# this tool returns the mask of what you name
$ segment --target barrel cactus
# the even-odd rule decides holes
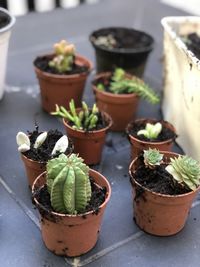
[[[75,214],[83,212],[88,204],[91,198],[91,185],[89,177],[89,167],[83,163],[83,159],[72,153],[68,158],[65,154],[61,154],[58,158],[53,159],[48,162],[47,167],[47,188],[50,195],[51,204],[53,208],[56,212],[68,214]]]

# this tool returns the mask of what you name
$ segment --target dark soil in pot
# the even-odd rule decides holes
[[[48,134],[46,139],[44,143],[40,147],[36,149],[33,147],[35,142],[37,138],[42,132],[39,132],[38,127],[35,128],[37,129],[32,132],[28,132],[31,144],[30,150],[27,151],[23,153],[22,154],[26,156],[26,157],[35,161],[44,162],[46,162],[51,159],[58,156],[60,154],[58,153],[53,156],[52,157],[51,153],[56,143],[63,135],[60,131],[56,130],[52,130],[48,131]],[[65,153],[65,154],[69,154],[72,153],[73,149],[73,145],[71,140],[69,138],[69,145]]]
[[[177,136],[172,130],[166,127],[162,124],[163,121],[161,120],[156,122],[160,122],[162,125],[162,130],[161,132],[156,139],[151,139],[147,138],[143,135],[137,135],[137,132],[140,130],[145,129],[146,123],[145,121],[139,122],[134,122],[133,121],[131,130],[129,127],[129,134],[142,141],[159,142],[165,141],[171,139],[175,139]]]
[[[111,48],[109,49],[139,49],[142,47],[148,47],[152,44],[152,40],[150,40],[149,36],[145,35],[146,34],[141,35],[141,32],[131,29],[126,29],[126,31],[122,28],[109,28],[107,29],[103,29],[98,32],[98,30],[91,38],[91,39],[97,46],[96,40],[100,37],[111,37],[114,41]],[[107,46],[101,45],[99,45],[105,48],[109,48]]]
[[[9,15],[1,11],[0,12],[0,29],[6,26],[10,23],[11,19]]]
[[[140,164],[136,171],[132,174],[134,178],[138,183],[152,191],[155,192],[168,195],[178,195],[190,192],[191,190],[184,187],[173,179],[172,175],[168,173],[165,169],[168,163],[164,163],[158,166],[156,166],[154,170],[150,169],[151,168],[146,168],[144,162],[142,154],[139,158],[140,162],[139,164]]]
[[[90,178],[92,190],[92,196],[90,201],[88,205],[84,211],[80,213],[83,214],[83,220],[84,218],[84,213],[91,211],[94,211],[95,214],[98,214],[99,210],[99,208],[104,201],[105,201],[106,193],[107,192],[106,188],[102,188],[96,185],[94,181]],[[37,191],[36,191],[34,196],[38,201],[45,209],[48,213],[54,211],[51,205],[50,198],[50,196],[47,190],[47,186],[45,185]]]
[[[186,44],[189,50],[190,50],[194,53],[196,57],[200,59],[200,36],[198,35],[194,32],[189,34],[186,36]]]
[[[50,74],[65,75],[70,75],[84,73],[89,71],[89,68],[86,66],[81,66],[75,63],[75,60],[72,67],[72,70],[68,71],[67,71],[63,73],[58,72],[56,69],[49,66],[49,62],[52,58],[53,57],[45,56],[40,56],[42,57],[37,57],[34,62],[34,65],[41,70],[45,72],[52,73]]]

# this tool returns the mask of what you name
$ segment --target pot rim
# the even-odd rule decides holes
[[[78,77],[83,76],[89,75],[89,74],[92,70],[93,69],[93,65],[91,61],[85,57],[79,54],[77,54],[75,55],[75,59],[78,59],[83,60],[88,63],[89,66],[87,71],[81,73],[71,74],[63,74],[65,75],[50,73],[42,70],[36,66],[35,65],[35,60],[40,57],[45,57],[52,56],[55,54],[53,53],[49,53],[47,54],[43,54],[36,57],[33,62],[34,68],[36,72],[41,73],[42,73],[42,75],[48,78],[49,76],[49,78],[53,77],[62,80],[64,80],[68,78],[73,79],[74,77],[74,79]]]
[[[86,216],[94,213],[94,210],[89,211],[84,213],[73,215],[75,214],[64,214],[53,211],[50,211],[46,208],[39,202],[37,200],[35,197],[33,197],[34,201],[38,207],[39,206],[42,210],[45,210],[52,214],[52,215],[57,216],[64,218],[68,218],[66,217],[73,218],[81,217],[84,215]],[[99,210],[100,209],[108,203],[110,199],[111,195],[111,188],[110,184],[106,178],[105,176],[104,176],[100,173],[90,168],[89,170],[90,174],[91,177],[92,175],[91,173],[99,174],[98,175],[106,184],[108,188],[105,197],[105,201],[99,206]],[[47,171],[45,171],[39,175],[35,180],[32,186],[32,196],[34,196],[34,192],[35,192],[34,188],[37,181],[38,180],[44,175],[46,176]],[[95,183],[98,185],[96,182]],[[37,188],[36,190],[38,190]]]
[[[129,173],[130,177],[131,185],[134,186],[133,183],[134,183],[140,187],[144,190],[156,196],[164,197],[169,199],[178,198],[182,198],[189,195],[194,194],[196,192],[200,190],[200,184],[194,191],[192,190],[187,193],[175,195],[172,195],[164,194],[152,191],[144,186],[142,185],[133,178],[132,173],[132,169],[134,164],[138,159],[138,157],[137,157],[130,163],[129,168]],[[176,158],[177,157],[182,154],[180,154],[173,152],[165,151],[161,151],[159,152],[165,155],[173,154]]]
[[[10,21],[5,27],[1,28],[0,29],[0,34],[10,30],[14,25],[16,21],[15,15],[14,17],[7,9],[3,8],[0,7],[0,12],[2,12],[6,14],[10,17]]]
[[[102,114],[105,114],[106,116],[107,119],[108,117],[108,124],[107,126],[103,128],[98,130],[86,131],[78,129],[74,129],[71,125],[69,125],[67,118],[63,118],[63,124],[67,127],[71,129],[72,131],[77,132],[84,134],[92,134],[104,132],[106,131],[112,126],[113,122],[111,116],[107,113],[103,111],[98,111]],[[81,110],[81,108],[77,108],[76,110]]]
[[[110,53],[114,53],[119,54],[117,53],[123,54],[127,54],[132,53],[132,54],[148,52],[152,51],[154,46],[154,38],[149,34],[143,31],[137,30],[133,28],[125,27],[120,27],[114,26],[116,27],[104,27],[94,31],[89,35],[89,40],[94,48],[96,49],[96,48]],[[96,33],[103,30],[107,30],[105,29],[116,29],[127,30],[131,30],[135,32],[138,32],[147,37],[148,37],[151,43],[150,45],[144,47],[138,48],[117,48],[109,49],[95,44],[93,40],[92,39],[95,34]]]
[[[170,138],[163,141],[159,141],[155,142],[151,141],[144,141],[137,138],[129,133],[129,128],[133,122],[149,121],[152,122],[163,122],[167,125],[165,125],[166,128],[170,128],[166,126],[168,125],[173,129],[171,129],[174,133],[177,136],[175,128],[171,123],[165,120],[161,119],[160,120],[158,119],[144,118],[140,118],[142,119],[137,119],[132,121],[127,125],[126,130],[127,135],[128,133],[129,138],[139,143],[145,144],[148,145],[149,143],[153,145],[164,144],[170,142],[168,141],[173,141],[177,138],[176,137],[174,138]]]
[[[100,73],[95,75],[95,76],[92,82],[93,91],[98,92],[100,94],[104,95],[108,97],[119,98],[117,99],[123,98],[138,97],[139,99],[139,96],[135,93],[120,94],[116,94],[109,92],[102,91],[98,90],[97,86],[94,83],[99,80],[98,79],[106,77],[104,78],[106,78],[111,76],[112,72],[102,72]],[[127,73],[127,76],[130,76],[142,81],[141,79],[133,75]]]

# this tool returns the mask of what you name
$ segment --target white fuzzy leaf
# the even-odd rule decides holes
[[[57,153],[57,152],[64,153],[68,147],[69,143],[68,138],[66,135],[63,135],[56,143],[51,154],[53,155]]]
[[[36,149],[40,147],[45,141],[47,137],[47,132],[44,132],[40,134],[37,138],[35,142],[34,147]]]
[[[30,146],[27,145],[27,144],[23,144],[19,146],[18,149],[19,152],[25,152],[29,150],[30,150]]]
[[[22,132],[18,132],[16,138],[17,145],[20,146],[24,144],[26,144],[29,148],[30,146],[30,140],[28,136],[24,133]]]

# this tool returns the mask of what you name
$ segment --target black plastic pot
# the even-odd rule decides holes
[[[142,77],[144,72],[147,59],[149,54],[153,50],[154,39],[148,34],[144,32],[129,28],[119,27],[110,27],[108,28],[103,28],[95,31],[90,35],[89,39],[96,52],[96,67],[98,72],[112,71],[116,67],[120,67],[124,69],[128,72],[133,74],[139,77]],[[122,42],[126,41],[129,45],[127,47],[109,48],[95,44],[95,39],[100,36],[105,36],[109,35],[110,34],[117,40],[121,40]]]

